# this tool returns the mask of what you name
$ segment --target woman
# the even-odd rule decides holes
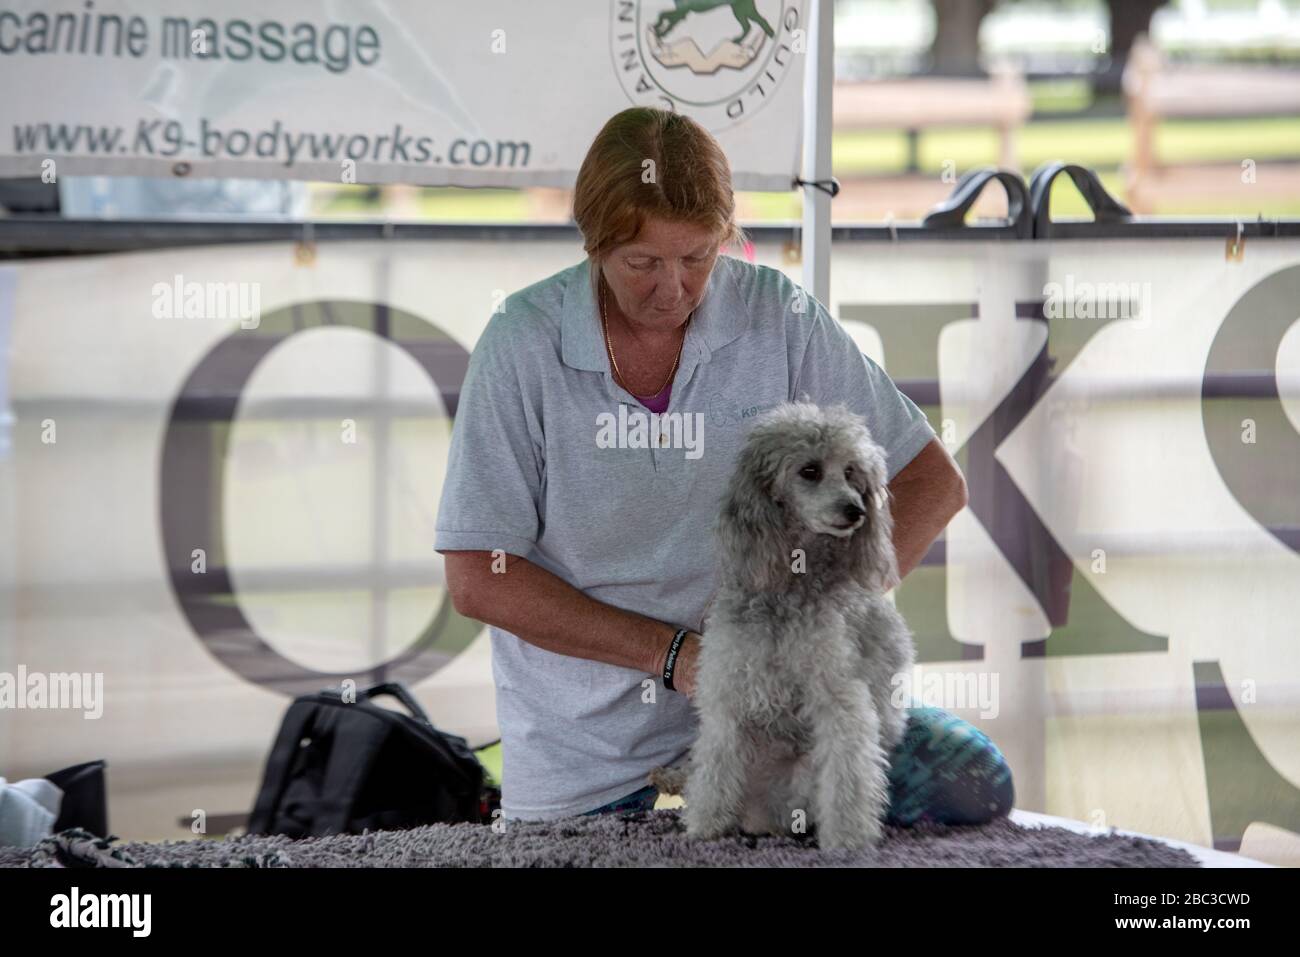
[[[682,761],[698,729],[690,698],[700,630],[717,569],[710,528],[749,422],[759,411],[801,395],[820,404],[845,403],[862,416],[888,456],[900,576],[911,570],[966,499],[965,482],[923,415],[816,301],[778,271],[719,254],[723,244],[740,245],[729,166],[720,145],[685,115],[634,107],[612,117],[596,137],[576,178],[574,213],[588,259],[510,296],[490,321],[473,351],[455,420],[436,535],[455,609],[489,625],[503,755],[503,815],[538,820],[654,805],[648,771]],[[893,757],[891,821],[977,822],[1008,812],[1012,798],[1011,774],[996,747],[973,726],[936,708],[911,709],[907,737]]]

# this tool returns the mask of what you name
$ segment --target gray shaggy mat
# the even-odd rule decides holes
[[[502,833],[482,824],[434,825],[402,830],[292,840],[286,837],[249,835],[206,840],[124,843],[100,839],[78,829],[65,830],[27,849],[0,848],[0,867],[804,867],[1199,867],[1199,862],[1187,852],[1152,840],[1110,833],[1091,836],[1059,828],[1024,828],[1004,818],[982,826],[952,827],[924,823],[910,828],[886,828],[885,841],[872,851],[819,851],[810,839],[732,836],[709,842],[687,841],[678,808],[570,818],[552,822],[506,821]]]

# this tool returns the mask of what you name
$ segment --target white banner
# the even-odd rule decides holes
[[[411,686],[437,725],[480,745],[498,736],[486,634],[451,611],[433,538],[451,426],[468,355],[501,299],[583,258],[577,242],[480,240],[321,244],[314,259],[278,243],[18,263],[7,369],[16,422],[0,508],[0,544],[12,557],[1,586],[0,676],[76,671],[103,675],[100,716],[47,706],[0,715],[0,769],[14,780],[95,758],[109,759],[113,831],[129,838],[183,837],[192,808],[226,816],[250,810],[266,755],[292,694],[384,673]],[[1300,641],[1300,495],[1300,242],[1257,240],[1240,262],[1225,260],[1222,240],[837,243],[830,309],[922,409],[964,469],[972,499],[895,596],[918,640],[917,695],[979,725],[1007,755],[1021,808],[1300,863]],[[758,243],[757,260],[797,275],[776,244]]]
[[[806,30],[804,0],[756,0],[748,4],[699,3],[686,10],[668,0],[609,0],[430,2],[260,2],[249,0],[99,0],[93,6],[73,1],[11,0],[0,7],[0,176],[115,175],[234,177],[461,186],[572,186],[587,148],[608,117],[632,105],[654,106],[691,115],[717,137],[730,158],[737,190],[788,190],[798,168]]]

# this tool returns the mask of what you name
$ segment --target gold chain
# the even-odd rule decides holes
[[[602,276],[601,289],[601,305],[602,321],[609,354],[615,375],[618,379],[623,380],[612,347],[612,341],[608,328],[606,308],[606,287]],[[667,379],[658,391],[647,395],[636,394],[628,388],[628,392],[639,398],[652,398],[662,393],[672,381],[684,347],[685,335],[684,331],[682,342]],[[694,313],[692,312],[684,325],[688,327]]]

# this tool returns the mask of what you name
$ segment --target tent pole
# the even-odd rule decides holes
[[[831,177],[832,90],[834,75],[833,0],[813,0],[809,5],[811,13],[808,29],[804,79],[803,140],[803,158],[801,178],[806,181],[829,181]],[[806,291],[828,307],[831,233],[831,196],[820,188],[803,185],[803,200],[801,249],[802,259],[802,285]]]

